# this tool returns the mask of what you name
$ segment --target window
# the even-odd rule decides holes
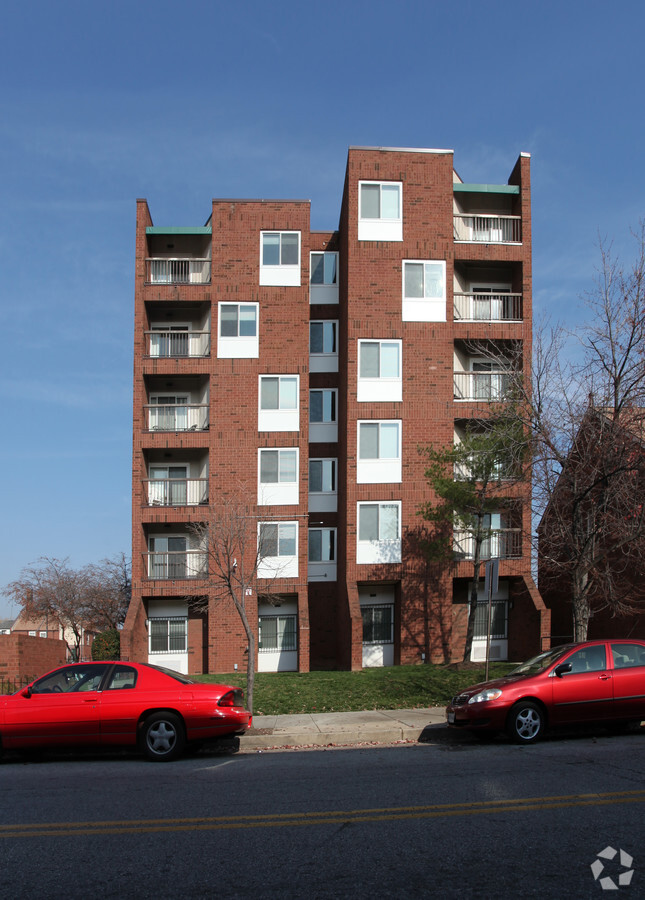
[[[289,286],[300,286],[300,231],[276,231],[274,232],[261,232],[260,285]]]
[[[374,421],[358,422],[358,440],[357,483],[399,483],[401,479],[401,422],[397,420]]]
[[[338,322],[329,320],[331,321],[310,321],[310,354],[338,354],[337,341],[337,330]]]
[[[378,605],[362,606],[361,608],[363,627],[363,644],[374,644],[393,643],[394,638],[393,605],[389,604]]]
[[[614,668],[629,668],[645,665],[645,647],[640,643],[614,643],[610,646],[613,658]]]
[[[490,638],[496,640],[505,640],[508,636],[507,632],[508,604],[506,600],[496,600],[491,602],[491,623]],[[475,611],[474,631],[473,635],[474,639],[487,639],[488,619],[488,603],[478,601]]]
[[[298,381],[297,376],[260,376],[260,406],[262,410],[293,410],[297,408],[298,394]]]
[[[327,320],[323,321],[310,321],[310,372],[338,372],[338,345],[337,340],[338,322],[334,320]]]
[[[219,324],[218,331],[218,358],[257,358],[259,354],[259,345],[258,326],[259,304],[255,303],[218,303]]]
[[[309,539],[308,556],[309,562],[328,562],[336,560],[336,528],[309,528]]]
[[[367,241],[382,240],[399,241],[403,240],[402,229],[402,184],[398,182],[359,182],[359,206],[358,239]]]
[[[185,653],[187,649],[187,617],[171,617],[167,618],[149,618],[149,654],[160,653]]]
[[[311,285],[337,285],[337,280],[338,254],[335,252],[312,252],[310,255],[310,281]]]
[[[339,299],[338,280],[338,252],[311,252],[310,257],[310,303],[315,304],[333,303],[337,304]]]
[[[267,449],[261,448],[259,452],[259,480],[258,503],[262,505],[298,504],[299,496],[298,460],[299,454],[297,449]]]
[[[188,470],[186,466],[150,466],[148,488],[148,505],[163,506],[181,506],[186,505],[188,500],[187,491],[188,480],[187,476]]]
[[[111,675],[104,689],[108,690],[131,689],[135,686],[137,678],[137,673],[135,669],[131,667],[122,666],[118,666]]]
[[[364,402],[394,401],[398,402],[402,400],[402,368],[401,364],[402,344],[400,340],[391,341],[385,340],[358,340],[358,372],[357,401]]]
[[[262,523],[260,526],[260,539],[261,555],[264,557],[290,557],[295,555],[297,551],[297,527],[295,523]]]
[[[259,633],[258,648],[260,652],[275,651],[295,651],[297,647],[296,615],[260,615],[259,620]]]
[[[571,674],[577,674],[604,671],[606,668],[606,654],[604,645],[592,645],[579,650],[566,657],[566,663],[571,663]]]
[[[63,668],[44,676],[33,684],[31,693],[42,694],[77,693],[98,690],[101,682],[111,664],[98,665],[93,664],[89,666],[76,665],[72,667]]]
[[[35,630],[30,630],[28,633],[29,636],[37,636],[37,631]]]
[[[336,401],[337,397],[337,389],[316,389],[310,391],[310,422],[315,423],[335,423],[337,419]]]
[[[297,522],[259,523],[258,530],[258,549],[259,561],[257,573],[259,578],[290,577],[296,577],[298,573],[298,527]]]
[[[324,459],[310,459],[309,464],[309,493],[336,493],[336,472],[337,460],[332,458]]]
[[[310,442],[334,442],[338,440],[337,408],[337,389],[312,389],[310,393],[310,417],[309,438]]]
[[[358,503],[358,530],[357,563],[401,563],[401,534],[400,521],[401,505],[400,501],[375,503],[365,502]]]
[[[259,379],[259,431],[299,431],[299,376],[285,375],[261,375]]]
[[[43,638],[47,638],[48,636],[48,632],[46,631],[40,631],[39,633],[39,637]]]
[[[164,324],[153,324],[150,336],[150,356],[155,357],[186,357],[190,355],[190,343],[189,326],[185,324],[168,325]]]
[[[403,260],[403,302],[402,315],[403,321],[446,321],[446,266],[445,261],[421,261]]]

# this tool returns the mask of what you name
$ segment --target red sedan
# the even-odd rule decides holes
[[[557,647],[541,654],[521,665],[504,677],[472,686],[453,698],[446,711],[448,725],[478,732],[493,732],[506,731],[511,738],[522,745],[539,740],[546,727],[590,723],[603,723],[618,726],[645,720],[645,641],[629,640],[586,641]]]
[[[167,761],[178,758],[187,743],[244,733],[251,725],[252,715],[244,707],[242,690],[227,685],[198,683],[176,672],[147,664],[103,662],[69,664],[48,673],[13,695],[0,698],[0,749],[69,746],[138,746],[151,761]]]

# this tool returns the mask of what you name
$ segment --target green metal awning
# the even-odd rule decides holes
[[[454,192],[483,193],[508,194],[519,195],[520,189],[518,185],[493,185],[485,184],[463,183],[454,182],[453,185]]]
[[[212,235],[212,226],[190,227],[170,227],[150,226],[146,228],[146,234],[151,235]]]

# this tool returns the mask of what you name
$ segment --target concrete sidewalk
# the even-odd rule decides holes
[[[400,741],[419,741],[428,725],[445,725],[445,709],[440,707],[417,709],[379,710],[355,712],[323,713],[269,716],[254,716],[252,728],[240,738],[240,751],[244,752],[291,747],[310,747],[339,746],[366,743],[394,743]]]

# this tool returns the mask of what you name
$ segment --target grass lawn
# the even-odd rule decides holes
[[[342,671],[298,673],[256,673],[254,696],[254,715],[267,715],[321,712],[338,712],[369,709],[387,709],[444,706],[454,694],[464,687],[485,680],[485,665],[459,669],[451,666],[431,665],[415,665],[366,669],[355,672]],[[246,689],[246,674],[237,672],[232,674],[194,676],[195,680],[233,684]],[[507,673],[514,665],[497,663],[489,666],[489,677],[493,678]]]

